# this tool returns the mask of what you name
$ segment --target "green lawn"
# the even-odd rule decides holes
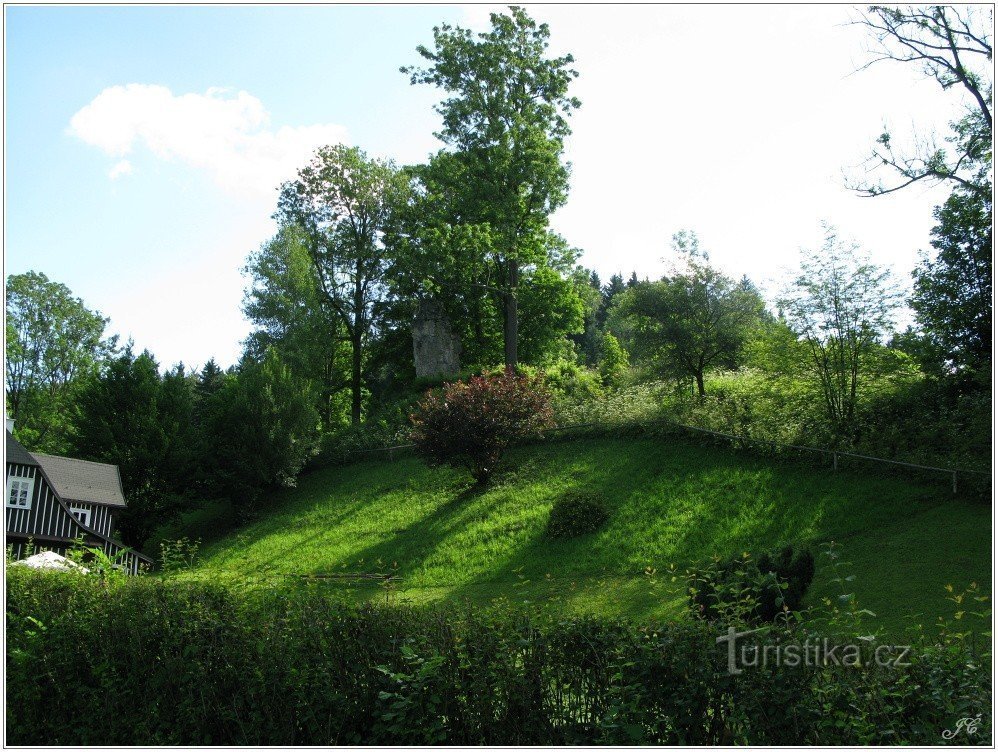
[[[183,575],[266,584],[294,581],[294,576],[397,571],[402,581],[389,592],[379,585],[328,581],[322,586],[353,600],[381,599],[417,603],[467,599],[479,603],[498,598],[547,603],[552,608],[645,618],[672,617],[682,611],[681,579],[673,582],[667,569],[747,550],[757,552],[784,542],[842,543],[860,605],[877,613],[875,623],[896,634],[912,620],[929,623],[956,610],[945,598],[947,583],[961,589],[974,580],[990,595],[990,507],[952,496],[945,486],[783,463],[723,449],[649,438],[600,438],[522,447],[511,456],[511,470],[484,493],[474,492],[464,474],[445,469],[428,469],[416,459],[368,462],[316,472],[300,479],[298,488],[275,497],[260,520],[203,549],[198,569]],[[610,522],[600,533],[568,541],[549,541],[543,533],[551,503],[573,486],[600,489],[613,509]],[[825,557],[819,554],[819,570],[807,602],[819,605],[821,596],[836,593]]]

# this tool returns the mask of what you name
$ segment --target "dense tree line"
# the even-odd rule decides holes
[[[799,271],[776,300],[767,302],[749,278],[733,279],[716,267],[693,231],[676,233],[668,272],[655,280],[614,274],[606,281],[578,263],[582,252],[550,229],[549,216],[567,200],[569,168],[563,153],[574,109],[572,56],[548,56],[549,29],[517,8],[492,16],[492,29],[481,34],[446,24],[433,30],[433,46],[417,49],[426,66],[403,68],[412,83],[440,88],[441,148],[421,164],[401,165],[343,145],[322,147],[279,191],[276,235],[248,256],[243,311],[252,324],[240,364],[223,371],[212,361],[194,373],[180,365],[164,371],[149,352],[137,354],[106,333],[107,319],[39,272],[7,278],[6,402],[19,439],[31,449],[118,463],[131,505],[120,531],[130,543],[141,544],[158,524],[203,499],[222,499],[247,510],[271,487],[293,481],[324,433],[326,446],[351,432],[404,426],[427,384],[415,379],[411,325],[420,303],[430,301],[443,312],[460,340],[463,376],[516,367],[542,375],[557,399],[593,400],[638,382],[666,382],[674,386],[673,416],[773,438],[897,449],[909,436],[943,456],[959,441],[983,457],[988,442],[982,406],[991,402],[992,141],[990,69],[972,62],[991,55],[991,40],[967,9],[872,9],[861,21],[884,49],[882,59],[917,62],[947,90],[963,92],[968,107],[947,137],[948,148],[921,155],[897,155],[886,133],[876,145],[872,165],[900,180],[886,185],[867,181],[856,186],[866,196],[881,196],[922,180],[949,183],[953,193],[936,211],[928,252],[913,273],[915,326],[893,332],[899,285],[864,250],[828,226],[823,246],[805,251]]]
[[[14,434],[28,449],[117,464],[129,504],[118,521],[124,542],[140,548],[155,528],[180,512],[209,499],[224,499],[238,509],[249,510],[267,489],[292,482],[314,451],[318,435],[318,419],[312,385],[294,374],[275,348],[267,348],[258,359],[246,356],[240,364],[223,371],[211,360],[198,372],[188,372],[182,364],[164,371],[148,351],[136,354],[130,342],[120,349],[115,338],[103,335],[108,320],[87,308],[63,286],[33,272],[7,277],[7,329],[26,334],[7,338],[8,413],[14,420]]]
[[[18,418],[18,435],[36,450],[59,454],[69,446],[70,421],[78,385],[97,372],[99,363],[116,348],[116,338],[104,336],[108,320],[96,311],[92,311],[63,284],[49,280],[45,273],[30,272],[8,277],[6,285],[5,369],[6,407],[9,414]]]

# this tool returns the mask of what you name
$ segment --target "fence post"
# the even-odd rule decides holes
[[[838,453],[833,451],[833,471],[837,471],[838,467],[837,454]]]

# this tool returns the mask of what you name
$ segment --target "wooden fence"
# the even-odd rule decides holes
[[[783,443],[770,440],[752,438],[679,423],[665,418],[621,424],[609,424],[591,423],[560,426],[544,430],[545,434],[586,428],[608,430],[632,427],[643,427],[650,424],[665,425],[682,430],[700,433],[744,444],[766,445],[776,449],[786,449],[807,453],[814,453],[831,457],[833,470],[838,471],[839,459],[843,457],[945,474],[951,477],[953,494],[958,493],[958,475],[991,476],[991,472],[961,468],[944,468],[872,456],[841,450]],[[394,460],[396,456],[415,447],[414,443],[364,450],[349,451],[348,456],[387,453],[389,460]]]

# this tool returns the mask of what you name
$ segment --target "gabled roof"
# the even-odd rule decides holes
[[[33,453],[32,457],[37,461],[60,497],[66,501],[76,501],[101,504],[124,508],[126,504],[123,494],[118,467],[114,465],[64,457]]]
[[[12,434],[8,431],[6,434],[6,462],[32,466],[36,466],[39,464],[24,447],[13,438]]]

